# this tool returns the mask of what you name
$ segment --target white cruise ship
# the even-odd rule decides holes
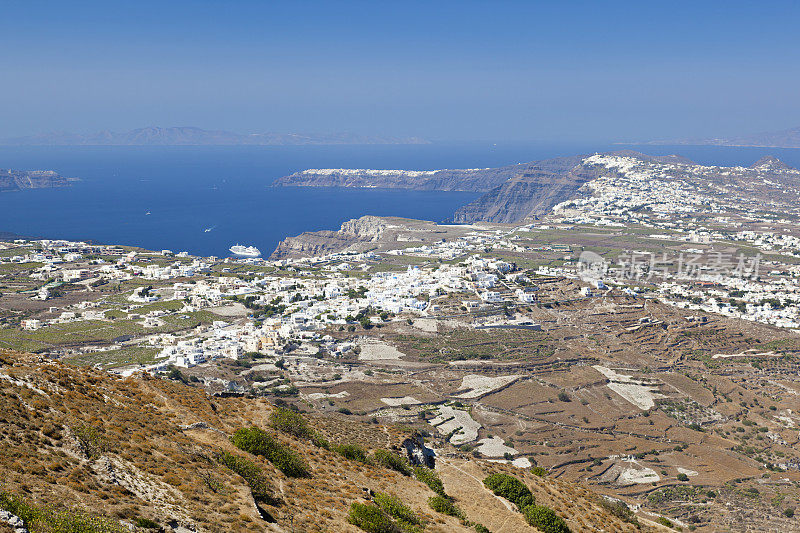
[[[250,257],[257,257],[261,255],[260,250],[254,246],[244,246],[237,244],[229,248],[232,253],[239,256]]]

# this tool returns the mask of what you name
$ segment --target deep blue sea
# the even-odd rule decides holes
[[[68,188],[31,190],[0,194],[0,231],[28,236],[80,240],[140,246],[151,249],[186,250],[193,254],[226,256],[232,244],[256,245],[266,257],[281,239],[307,231],[338,228],[343,221],[368,214],[405,217],[438,221],[447,218],[459,207],[480,196],[476,193],[358,189],[277,188],[269,186],[275,178],[308,168],[369,168],[426,170],[430,169],[492,167],[547,158],[629,148],[653,155],[680,154],[702,164],[749,165],[763,155],[774,154],[792,166],[800,167],[800,149],[786,149],[668,146],[625,147],[609,144],[477,143],[371,146],[239,147],[0,147],[0,168],[56,170],[63,175],[81,179]]]

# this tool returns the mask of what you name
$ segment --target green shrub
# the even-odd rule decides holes
[[[308,438],[312,436],[311,430],[309,428],[305,419],[299,413],[283,407],[275,407],[270,416],[269,422],[270,426],[280,431],[294,436],[300,438]]]
[[[357,461],[364,463],[368,463],[366,451],[358,444],[345,444],[334,447],[334,451],[335,451],[347,459]]]
[[[426,485],[437,494],[444,497],[447,497],[443,484],[435,471],[422,466],[418,466],[413,469],[415,478]]]
[[[491,533],[489,529],[485,526],[481,524],[475,524],[474,527],[477,533]]]
[[[562,518],[556,514],[553,510],[545,506],[535,505],[531,505],[522,510],[528,524],[536,527],[545,533],[570,533],[570,530]]]
[[[379,449],[374,452],[374,458],[376,463],[382,466],[396,471],[406,476],[410,476],[412,472],[407,460],[406,460],[398,455],[387,450]]]
[[[364,504],[352,502],[348,518],[348,522],[369,533],[403,533],[399,526],[394,523],[391,518],[378,507],[372,504]]]
[[[689,478],[687,474],[683,473],[679,473],[677,476],[677,480],[680,481],[684,482],[689,481]]]
[[[405,505],[396,497],[383,493],[377,493],[374,497],[374,501],[378,506],[382,510],[389,515],[397,520],[403,529],[411,531],[421,531],[422,521],[410,508]]]
[[[0,507],[23,520],[24,524],[28,529],[39,518],[41,514],[38,509],[25,500],[6,492],[0,492]]]
[[[794,508],[793,508],[789,507],[791,508],[786,508],[783,512],[784,516],[788,518],[793,518],[795,514],[795,512]]]
[[[128,532],[127,528],[123,528],[117,521],[96,516],[93,516],[76,511],[44,511],[43,518],[39,523],[44,523],[49,526],[49,530],[54,532],[75,533],[119,533]],[[38,526],[35,530],[39,530]]]
[[[673,523],[669,520],[666,518],[662,516],[663,517],[658,517],[657,521],[658,523],[667,527],[673,527]]]
[[[243,478],[250,488],[253,497],[255,501],[271,504],[276,501],[271,494],[271,487],[260,467],[244,457],[226,452],[222,452],[218,458],[219,462]]]
[[[93,459],[98,457],[104,453],[108,448],[106,440],[100,428],[84,424],[70,428],[78,441],[81,449],[87,459]]]
[[[140,517],[133,520],[136,527],[148,529],[159,529],[160,527],[158,523],[150,519]]]
[[[499,473],[495,473],[485,478],[483,483],[488,488],[496,495],[503,497],[517,505],[518,509],[521,510],[536,503],[530,490],[523,482],[516,478],[507,474]]]
[[[231,442],[238,448],[247,452],[264,457],[285,474],[289,477],[310,477],[310,471],[308,466],[297,453],[283,445],[261,429],[254,426],[250,428],[240,428],[231,438]]]
[[[329,442],[325,437],[320,434],[316,432],[312,432],[311,437],[311,441],[314,446],[328,450],[332,449]]]
[[[604,509],[611,514],[624,521],[638,525],[638,521],[632,510],[628,506],[625,502],[618,500],[611,500],[601,496],[597,499],[597,503]]]
[[[128,533],[128,529],[123,527],[116,521],[102,517],[85,514],[79,511],[61,511],[46,507],[37,507],[25,499],[15,496],[7,492],[0,492],[0,508],[9,512],[23,520],[25,528],[31,531],[40,531],[74,533]]]
[[[535,475],[541,477],[546,477],[548,473],[547,470],[541,467],[537,466],[530,468],[530,472]]]
[[[456,517],[463,520],[465,518],[463,511],[456,506],[451,499],[441,496],[434,496],[429,498],[428,503],[432,509],[440,513]]]

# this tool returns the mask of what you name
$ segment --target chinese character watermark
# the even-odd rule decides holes
[[[604,278],[615,278],[621,281],[648,281],[672,279],[703,281],[712,281],[721,277],[730,277],[754,280],[758,278],[761,255],[747,256],[741,253],[736,256],[731,253],[713,252],[706,254],[681,252],[672,258],[665,253],[657,254],[644,251],[628,251],[618,256],[615,263],[592,251],[583,251],[579,256],[577,267],[579,278],[586,280],[598,280]]]

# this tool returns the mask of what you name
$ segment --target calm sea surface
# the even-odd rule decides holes
[[[491,167],[553,157],[621,149],[609,144],[498,143],[438,144],[415,146],[204,147],[0,147],[0,168],[29,169],[50,169],[81,180],[69,188],[33,190],[0,194],[0,231],[45,238],[59,238],[134,245],[152,249],[186,250],[193,254],[226,256],[232,244],[256,245],[267,256],[282,238],[306,231],[338,228],[343,221],[368,214],[442,221],[458,208],[480,196],[476,193],[358,189],[270,188],[273,179],[305,168],[373,168],[414,170]],[[647,146],[631,148],[653,155],[680,154],[702,164],[749,165],[763,155],[773,154],[800,169],[800,149]]]

